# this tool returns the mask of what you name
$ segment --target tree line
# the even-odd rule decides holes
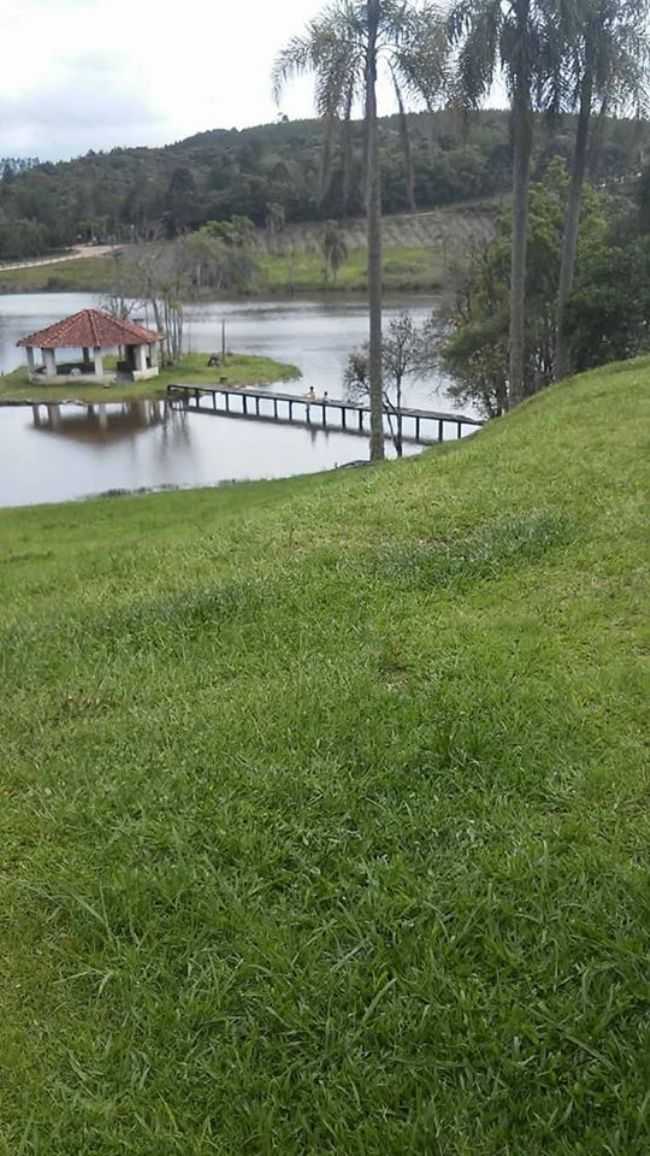
[[[206,132],[164,148],[133,148],[94,153],[65,163],[0,162],[0,260],[28,258],[82,243],[124,243],[179,237],[210,222],[246,215],[259,227],[267,227],[272,206],[279,206],[286,223],[360,217],[364,214],[365,146],[363,119],[350,120],[344,141],[339,133],[328,134],[322,120],[285,121],[244,130]],[[505,194],[510,189],[512,144],[508,113],[482,110],[468,120],[460,109],[435,109],[378,118],[378,136],[384,212],[395,213]],[[637,172],[650,139],[645,123],[607,118],[601,122],[598,140],[589,157],[589,171],[594,182],[622,180]],[[575,128],[573,115],[562,114],[549,124],[537,117],[531,163],[533,176],[539,177],[554,154],[570,159]],[[408,128],[410,156],[407,164],[404,152],[404,125]]]

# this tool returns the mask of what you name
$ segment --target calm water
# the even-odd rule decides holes
[[[213,484],[223,480],[275,477],[321,470],[368,457],[367,438],[175,412],[158,403],[122,405],[0,408],[0,505],[18,505],[75,498],[112,489]],[[280,389],[303,394],[310,385],[340,397],[342,374],[348,352],[367,338],[367,312],[362,302],[258,301],[251,303],[217,303],[188,309],[187,339],[190,350],[219,350],[221,320],[226,319],[228,348],[263,355],[298,365],[304,379]],[[0,296],[0,372],[8,372],[22,362],[22,351],[16,348],[18,338],[99,301],[86,293]],[[441,379],[417,383],[407,394],[407,404],[450,410]],[[419,299],[405,302],[417,320],[423,319],[436,303]],[[386,310],[387,318],[397,312],[397,305]]]

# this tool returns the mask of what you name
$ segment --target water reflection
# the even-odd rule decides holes
[[[177,417],[181,420],[173,422],[176,427],[186,427],[187,423],[182,421],[183,414],[174,414],[166,402],[140,400],[110,406],[105,403],[72,408],[58,404],[36,404],[32,406],[33,427],[41,432],[98,446],[107,445],[130,439],[157,426],[166,426],[170,420]]]
[[[235,479],[271,478],[328,469],[368,457],[368,438],[320,427],[242,420],[169,409],[161,402],[133,402],[124,405],[102,400],[89,408],[71,405],[0,409],[0,506],[62,500],[110,490],[166,486],[208,485]],[[334,396],[340,393],[343,372],[349,351],[367,338],[367,313],[363,302],[274,301],[218,302],[187,310],[188,348],[195,351],[218,347],[222,320],[226,320],[230,347],[301,366],[304,380],[285,384],[281,390],[303,397],[309,386]],[[89,295],[24,295],[5,296],[0,313],[0,372],[11,371],[23,358],[15,343],[24,334],[44,327],[57,319],[98,303]],[[417,385],[409,396],[409,403],[435,409],[447,409],[443,381],[437,377]],[[402,299],[386,309],[387,320],[408,303],[417,322],[429,315],[434,301]]]

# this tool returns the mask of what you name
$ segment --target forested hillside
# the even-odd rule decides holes
[[[84,241],[120,242],[177,235],[212,221],[243,214],[259,226],[274,221],[301,222],[361,215],[363,208],[363,123],[352,123],[347,179],[345,172],[343,139],[336,140],[324,174],[322,126],[319,120],[274,123],[244,130],[213,130],[162,148],[113,149],[110,153],[93,153],[69,162],[39,164],[18,172],[15,165],[5,165],[0,183],[0,260],[29,257]],[[414,201],[418,210],[487,196],[508,190],[512,172],[508,113],[486,110],[466,122],[449,111],[409,116],[414,172]],[[595,135],[591,166],[593,180],[615,180],[639,171],[649,137],[647,124],[621,120],[604,122]],[[413,209],[397,116],[381,120],[381,152],[384,210],[387,214]],[[565,117],[537,132],[534,171],[538,176],[551,156],[570,156],[574,130],[572,118]]]

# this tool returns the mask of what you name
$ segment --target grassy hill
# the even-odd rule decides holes
[[[11,511],[0,513],[3,595],[0,617],[3,893],[0,1043],[5,1067],[0,1131],[7,1154],[204,1156],[208,1153],[487,1156],[645,1156],[650,1145],[650,1002],[648,547],[650,360],[604,370],[552,389],[473,438],[397,464],[276,483]]]
[[[471,252],[494,236],[500,198],[415,213],[384,217],[384,280],[387,291],[440,289],[455,283],[459,270],[466,268]],[[326,280],[320,243],[324,223],[314,222],[290,225],[271,246],[264,230],[258,229],[256,240],[259,271],[256,293],[272,293],[342,291],[363,291],[367,286],[367,251],[365,241],[365,222],[361,219],[349,219],[342,226],[349,253],[339,272],[336,283]],[[115,268],[112,256],[90,257],[0,271],[0,293],[51,291],[109,292],[115,281]]]

